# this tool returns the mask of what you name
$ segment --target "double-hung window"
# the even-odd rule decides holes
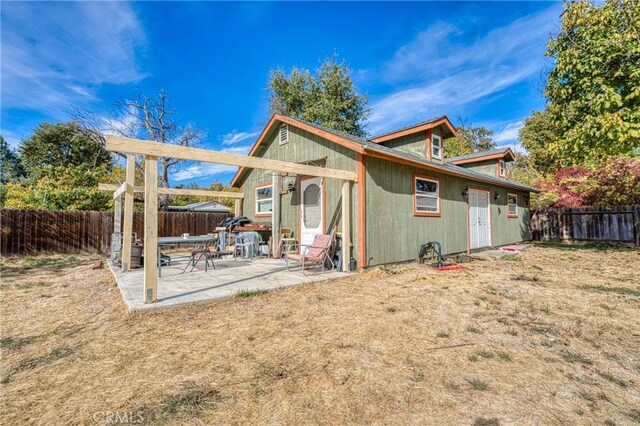
[[[439,198],[440,183],[439,179],[418,175],[414,175],[414,215],[431,216],[440,216],[440,196]]]
[[[431,158],[434,159],[441,160],[442,158],[442,140],[440,136],[434,134],[432,135],[431,148]]]
[[[272,214],[273,204],[273,184],[267,184],[265,185],[257,186],[255,190],[255,216],[269,216]]]
[[[505,161],[503,160],[499,160],[499,176],[501,177],[505,177],[506,175],[506,168]]]
[[[507,195],[507,201],[508,207],[507,216],[510,217],[518,217],[517,196],[517,194],[509,193]]]

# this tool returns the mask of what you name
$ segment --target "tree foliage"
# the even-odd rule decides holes
[[[102,211],[114,208],[111,193],[98,190],[98,185],[108,173],[107,165],[103,165],[90,169],[83,165],[57,166],[48,167],[45,173],[41,173],[38,179],[30,181],[19,182],[10,182],[6,184],[6,194],[5,207],[9,208],[57,210],[91,210]]]
[[[519,139],[521,144],[529,152],[529,161],[534,168],[541,173],[545,174],[555,172],[560,166],[560,162],[549,148],[558,138],[559,131],[553,118],[547,111],[535,111],[531,116],[526,119],[524,124],[519,133]]]
[[[557,135],[546,144],[560,165],[594,165],[605,159],[637,150],[640,146],[640,8],[637,0],[606,0],[602,6],[597,6],[590,0],[566,2],[559,33],[549,41],[547,55],[553,58],[555,65],[548,77],[544,93],[548,101],[547,109],[552,121],[557,127]]]
[[[293,68],[288,76],[284,70],[279,69],[271,72],[269,80],[270,102],[270,112],[278,113],[321,125],[333,129],[359,136],[366,136],[365,123],[370,114],[366,96],[358,93],[351,77],[351,71],[344,61],[340,62],[334,57],[324,61],[313,75],[309,70]]]
[[[465,119],[458,119],[462,123],[456,128],[457,136],[446,140],[444,152],[445,157],[449,158],[472,153],[494,149],[497,145],[493,139],[493,131],[484,127],[474,127]]]
[[[233,208],[235,204],[235,199],[224,197],[214,199],[210,197],[186,195],[171,195],[169,198],[170,205],[182,206],[205,201],[217,201],[231,208]],[[240,192],[240,188],[231,187],[217,182],[212,184],[208,187],[202,187],[193,182],[183,188],[194,189],[201,189],[215,191],[236,192]]]
[[[640,160],[622,157],[605,161],[600,167],[593,169],[580,166],[571,166],[558,170],[552,178],[536,183],[543,192],[540,198],[541,204],[556,207],[607,206],[616,205],[627,205],[640,204]]]
[[[28,176],[33,179],[37,179],[42,175],[48,173],[49,168],[64,166],[82,167],[88,170],[103,167],[108,170],[112,167],[113,159],[110,153],[82,132],[77,124],[72,122],[68,123],[59,122],[54,124],[46,123],[40,124],[29,138],[23,141],[19,148],[20,160]]]
[[[0,134],[0,183],[4,184],[8,182],[15,181],[25,176],[25,173],[17,153],[12,149],[9,146],[5,140]]]

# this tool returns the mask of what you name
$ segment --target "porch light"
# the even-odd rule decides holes
[[[292,193],[296,191],[295,185],[291,182],[290,181],[287,185],[287,188],[288,192]]]
[[[461,194],[465,200],[468,196],[469,192],[468,186],[465,186]]]
[[[495,191],[494,194],[494,201],[498,202],[500,198],[500,193],[497,191]]]

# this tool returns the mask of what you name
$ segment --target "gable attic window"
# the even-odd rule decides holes
[[[272,212],[273,204],[273,185],[270,183],[257,186],[255,190],[255,216],[259,217],[264,216],[271,216]]]
[[[419,175],[414,175],[414,215],[419,216],[440,216],[440,200],[439,193],[440,181],[435,178]]]
[[[440,136],[433,134],[432,136],[431,151],[431,155],[432,159],[436,159],[441,160],[442,158],[442,141]]]
[[[511,217],[515,218],[518,217],[517,204],[517,194],[512,193],[508,193],[507,196],[507,202],[508,206],[507,217]]]
[[[279,141],[279,145],[282,145],[288,143],[289,129],[287,124],[283,124],[280,128],[279,131],[279,135],[278,139]]]
[[[505,177],[506,175],[506,168],[505,161],[503,160],[499,160],[499,176],[501,177]]]

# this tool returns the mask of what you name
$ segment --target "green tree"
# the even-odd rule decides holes
[[[366,136],[365,123],[370,114],[366,96],[358,93],[353,83],[350,70],[344,61],[339,62],[335,56],[324,61],[316,71],[314,75],[308,70],[293,68],[289,76],[281,69],[272,71],[269,79],[270,103],[270,112],[278,113],[321,125],[332,129],[349,133],[358,136]]]
[[[530,117],[526,119],[524,125],[519,133],[519,139],[523,147],[528,151],[529,155],[528,162],[539,172],[543,174],[554,173],[560,166],[560,162],[553,152],[550,148],[555,143],[558,138],[559,131],[553,118],[547,111],[534,111]]]
[[[58,123],[54,124],[44,123],[38,126],[30,137],[22,142],[19,149],[21,163],[30,178],[35,179],[51,173],[51,168],[72,166],[87,170],[91,170],[103,167],[107,170],[111,169],[113,162],[111,154],[84,133],[76,123]]]
[[[493,139],[493,131],[484,127],[474,127],[465,119],[458,118],[461,123],[457,128],[457,136],[446,140],[444,144],[444,154],[446,158],[449,158],[472,153],[494,149],[497,145]]]
[[[24,170],[20,161],[19,157],[15,151],[11,149],[5,140],[0,134],[0,183],[5,184],[8,182],[15,181],[25,176]]]
[[[6,184],[9,182],[14,182],[24,177],[24,172],[18,156],[15,151],[10,148],[4,138],[0,134],[0,208],[4,207],[6,196]]]
[[[548,111],[558,130],[557,137],[548,144],[550,150],[562,165],[595,165],[606,159],[630,152],[640,147],[640,9],[638,0],[607,0],[600,7],[587,0],[566,2],[559,34],[551,37],[546,56],[553,57],[555,66],[548,76],[544,93],[548,101]]]
[[[102,181],[108,173],[106,164],[88,170],[84,165],[74,166],[52,166],[47,168],[47,174],[42,174],[37,180],[29,182],[10,182],[6,184],[6,196],[5,207],[12,208],[55,210],[91,210],[102,211],[112,209],[113,201],[110,193],[98,190],[98,183]]]

